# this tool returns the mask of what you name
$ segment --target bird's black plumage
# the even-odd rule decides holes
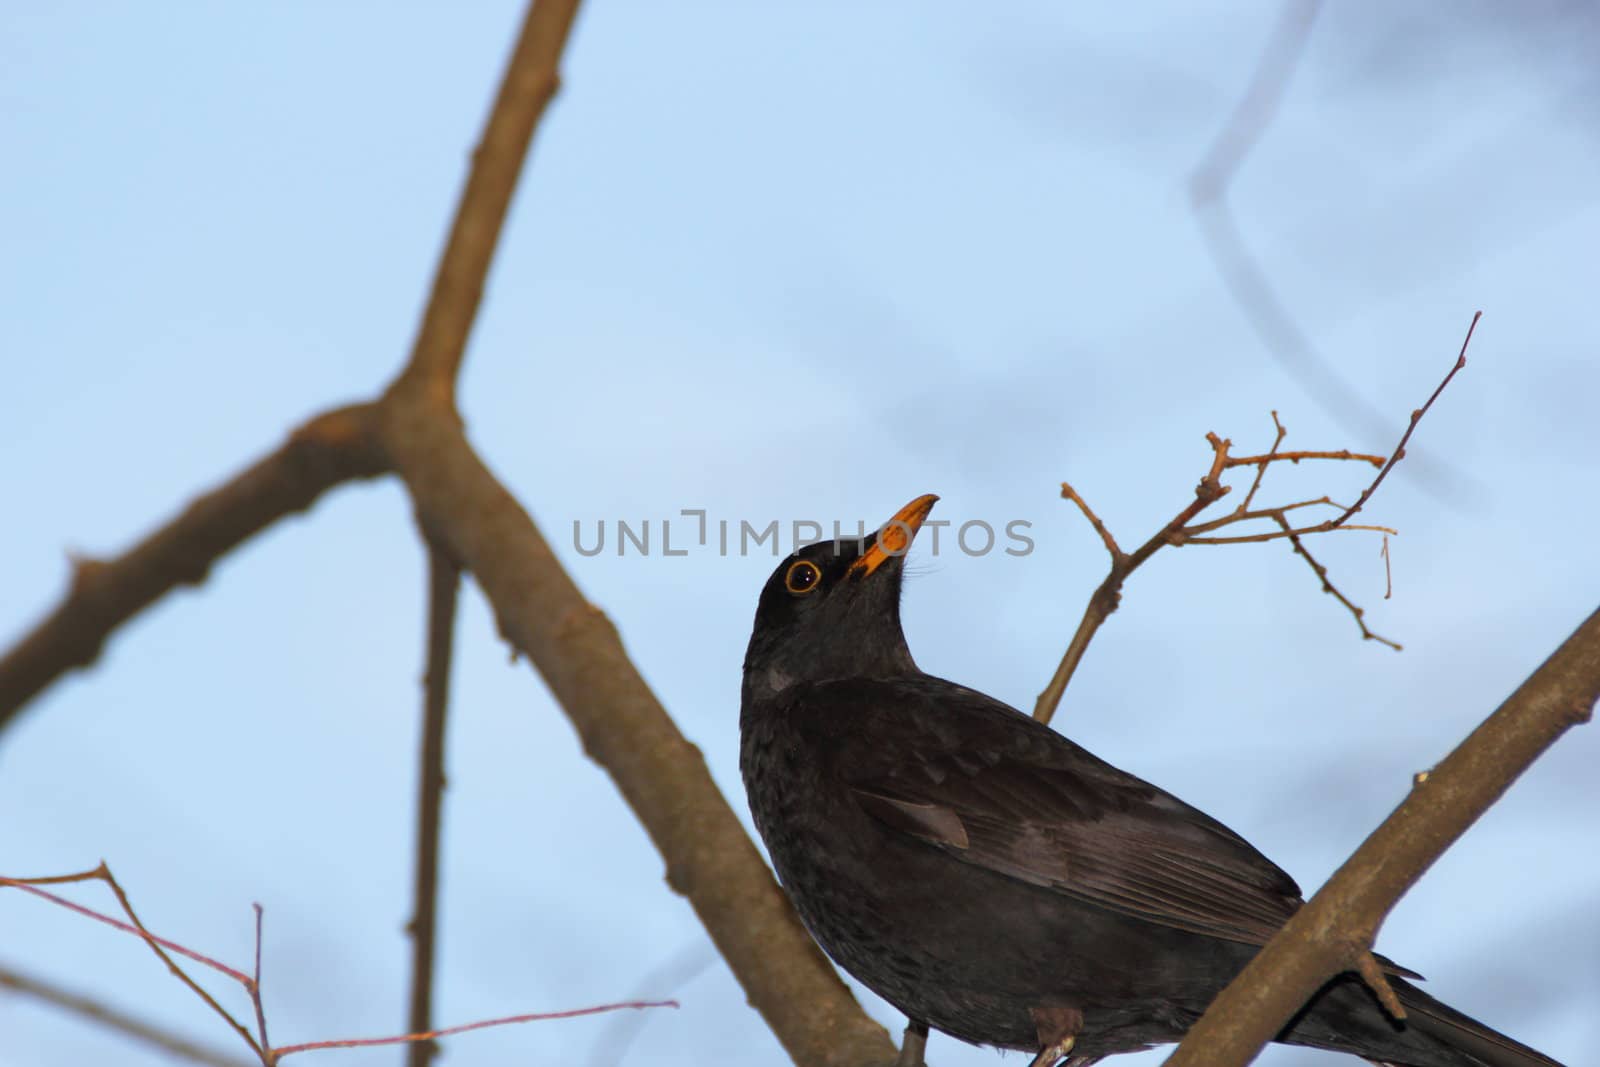
[[[1303,903],[1295,881],[1233,831],[1162,790],[1108,764],[997,699],[921,672],[907,648],[899,617],[902,556],[935,498],[923,497],[904,508],[883,532],[862,542],[825,542],[800,550],[780,565],[762,593],[744,669],[740,760],[753,815],[783,885],[814,938],[835,961],[913,1019],[967,1041],[1032,1051],[1052,1063],[1051,1044],[1069,1045],[1072,1065],[1180,1039],[1212,999]],[[1394,1023],[1353,975],[1329,983],[1278,1039],[1349,1052],[1377,1062],[1414,1067],[1558,1067],[1553,1061],[1436,1002],[1399,976],[1413,973],[1383,960],[1410,1018]]]

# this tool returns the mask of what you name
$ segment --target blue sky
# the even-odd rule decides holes
[[[737,766],[738,666],[770,555],[580,555],[570,529],[706,509],[713,520],[878,522],[917,493],[939,492],[943,519],[1030,522],[1037,548],[1024,558],[915,550],[905,626],[923,668],[1031,707],[1106,565],[1098,540],[1056,491],[1071,479],[1125,542],[1139,542],[1188,500],[1212,429],[1257,452],[1279,410],[1295,447],[1385,450],[1392,442],[1343,425],[1272,358],[1218,274],[1188,200],[1187,179],[1241,94],[1279,8],[1014,4],[978,19],[957,5],[663,6],[631,2],[587,9],[511,217],[466,367],[462,403],[474,443],[534,516],[743,813]],[[1564,5],[1403,4],[1324,11],[1278,115],[1229,194],[1240,231],[1305,334],[1359,396],[1399,425],[1446,371],[1474,310],[1485,311],[1469,360],[1367,515],[1396,528],[1390,600],[1375,539],[1340,533],[1314,548],[1401,654],[1367,643],[1284,545],[1166,551],[1136,576],[1070,690],[1058,725],[1092,750],[1203,807],[1248,837],[1313,890],[1434,763],[1593,609],[1599,588],[1594,253],[1600,242],[1594,15]],[[24,631],[62,592],[68,552],[114,553],[326,406],[372,394],[404,356],[518,7],[284,3],[251,10],[182,4],[0,9],[1,396],[0,641]],[[340,490],[222,563],[205,586],[167,599],[116,636],[96,668],[55,687],[0,739],[0,868],[40,874],[111,862],[154,929],[237,962],[248,959],[251,900],[266,905],[268,1005],[279,1042],[395,1032],[403,1015],[424,576],[404,494],[389,482]],[[652,1015],[638,1038],[660,1063],[782,1062],[782,1054],[719,961],[677,982],[711,951],[643,835],[526,664],[512,664],[480,597],[463,598],[451,733],[439,1016],[449,1022],[649,995],[677,995],[683,1009]],[[1593,856],[1596,734],[1567,737],[1399,905],[1379,942],[1446,1000],[1570,1063],[1600,1042],[1600,865]],[[18,896],[0,899],[3,958],[228,1044],[227,1035],[134,943]],[[6,1064],[159,1061],[48,1009],[0,997]],[[617,1024],[596,1018],[458,1038],[446,1063],[603,1057]],[[1275,499],[1359,492],[1359,471],[1303,467],[1274,476]],[[938,1065],[996,1063],[994,1053],[934,1039]],[[1273,1050],[1264,1065],[1337,1063],[1315,1052]],[[352,1065],[396,1062],[380,1051],[323,1054]]]

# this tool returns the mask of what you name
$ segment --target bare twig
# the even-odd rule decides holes
[[[1280,515],[1278,520],[1296,553],[1305,560],[1319,581],[1324,592],[1333,596],[1347,608],[1357,622],[1364,640],[1375,640],[1397,651],[1403,650],[1400,644],[1369,629],[1364,618],[1365,612],[1334,586],[1328,576],[1326,567],[1316,560],[1305,546],[1300,531],[1292,530]]]
[[[1297,463],[1303,460],[1321,459],[1343,461],[1361,461],[1380,468],[1384,466],[1387,457],[1353,452],[1347,449],[1331,451],[1307,451],[1273,452],[1262,455],[1230,458],[1227,463],[1227,467],[1255,465],[1263,469],[1271,462],[1282,461]]]
[[[1406,428],[1397,446],[1374,480],[1351,506],[1334,521],[1334,525],[1341,525],[1363,507],[1396,464],[1406,456],[1406,446],[1420,421],[1458,372],[1466,366],[1466,353],[1476,327],[1483,314],[1481,310],[1475,311],[1461,346],[1456,362],[1421,408],[1412,411]]]
[[[253,903],[254,921],[254,954],[252,974],[247,990],[254,1009],[257,1026],[258,1047],[268,1067],[273,1067],[277,1059],[269,1039],[262,988],[262,975],[263,907],[258,903]]]
[[[1441,854],[1492,805],[1527,767],[1570,727],[1589,721],[1600,693],[1600,614],[1597,610],[1503,704],[1440,764],[1417,777],[1411,793],[1320,890],[1214,1001],[1167,1063],[1167,1067],[1243,1067],[1328,979],[1343,971],[1358,968],[1386,914]]]
[[[444,749],[456,609],[460,581],[459,570],[452,559],[424,532],[428,574],[428,623],[421,760],[418,788],[418,817],[413,916],[408,928],[413,941],[411,1000],[407,1027],[414,1034],[431,1029],[432,984],[435,951],[441,809],[445,784]],[[407,1050],[409,1067],[426,1067],[438,1048],[429,1040],[412,1043]]]
[[[1227,465],[1229,441],[1209,432],[1206,437],[1213,450],[1212,465],[1195,489],[1195,499],[1157,533],[1131,555],[1122,552],[1114,538],[1077,491],[1066,483],[1062,483],[1062,496],[1076,503],[1100,535],[1112,557],[1110,573],[1095,591],[1057,669],[1036,702],[1033,718],[1046,723],[1052,717],[1071,678],[1098,629],[1119,605],[1121,588],[1128,575],[1183,529],[1198,513],[1231,491],[1220,483],[1220,475]]]
[[[1280,420],[1276,409],[1270,412],[1275,428],[1275,438],[1267,454],[1261,457],[1256,464],[1257,470],[1249,490],[1237,508],[1236,513],[1247,513],[1252,504],[1270,465],[1273,461],[1287,432]]]
[[[1280,530],[1246,535],[1238,535],[1218,537],[1190,536],[1184,531],[1182,541],[1173,543],[1213,545],[1261,543],[1269,541],[1288,539],[1313,534],[1358,531],[1380,533],[1386,535],[1398,535],[1398,531],[1391,527],[1368,524],[1329,525],[1325,522],[1304,527],[1293,527],[1287,524],[1277,509],[1268,509],[1259,516],[1272,519],[1280,524]]]
[[[639,1000],[551,1012],[535,1013],[474,1022],[438,1030],[375,1038],[329,1040],[275,1048],[268,1043],[264,1004],[261,994],[262,907],[255,904],[255,946],[253,974],[249,975],[198,952],[152,933],[140,922],[125,892],[104,863],[94,869],[72,874],[23,879],[0,876],[0,885],[15,888],[142,939],[175,975],[235,1030],[265,1067],[275,1067],[283,1056],[313,1050],[422,1042],[484,1028],[529,1022],[569,1018],[619,1010],[679,1006],[674,1000],[643,1001]],[[242,985],[252,1003],[258,1027],[259,1040],[177,965],[168,952],[199,962]],[[129,921],[118,920],[38,887],[98,880],[110,886]]]
[[[143,940],[174,975],[233,1029],[259,1058],[266,1062],[264,1049],[243,1025],[171,958],[174,953],[202,964],[238,982],[248,990],[255,988],[250,977],[218,961],[151,933],[136,916],[127,895],[103,862],[95,868],[76,874],[27,879],[0,877],[0,884],[13,887],[136,936]],[[98,880],[110,887],[129,922],[124,922],[38,888],[39,885],[70,883]]]
[[[1094,635],[1119,605],[1122,585],[1131,573],[1162,546],[1192,544],[1217,545],[1287,540],[1315,573],[1323,589],[1350,610],[1364,637],[1400,651],[1401,645],[1369,629],[1362,610],[1331,583],[1325,567],[1314,558],[1302,539],[1306,536],[1343,530],[1377,532],[1391,537],[1398,532],[1387,526],[1349,523],[1405,453],[1405,447],[1420,420],[1465,363],[1465,354],[1481,312],[1475,313],[1456,361],[1422,407],[1415,411],[1397,446],[1387,458],[1344,450],[1279,451],[1287,431],[1275,410],[1271,413],[1276,435],[1267,453],[1237,457],[1228,454],[1232,442],[1207,433],[1213,454],[1211,466],[1199,483],[1194,500],[1133,554],[1124,553],[1103,521],[1071,484],[1062,483],[1062,496],[1077,505],[1101,539],[1112,559],[1108,577],[1096,588],[1054,674],[1035,703],[1034,718],[1049,722]],[[1266,508],[1251,508],[1269,466],[1276,463],[1295,463],[1309,459],[1364,462],[1380,468],[1353,506],[1341,509],[1338,516],[1313,525],[1295,527],[1288,518],[1288,512],[1313,507],[1339,507],[1327,496]],[[1253,466],[1257,469],[1245,498],[1229,515],[1202,523],[1193,522],[1199,513],[1232,490],[1219,481],[1224,471]],[[1279,529],[1239,535],[1213,536],[1211,532],[1223,527],[1258,520],[1271,520]]]
[[[1389,600],[1392,596],[1392,584],[1391,559],[1388,534],[1383,539],[1381,553],[1385,569],[1385,591],[1384,598]]]
[[[625,1010],[640,1010],[654,1008],[679,1008],[676,1000],[620,1002],[559,1011],[524,1014],[480,1021],[426,1032],[373,1038],[330,1040],[287,1046],[275,1050],[275,1056],[280,1058],[303,1052],[345,1048],[371,1047],[407,1043],[425,1042],[487,1028],[541,1021],[548,1021],[582,1017]]]
[[[202,1045],[153,1023],[85,995],[0,964],[0,986],[20,994],[36,998],[115,1032],[168,1054],[208,1067],[249,1067],[250,1062]]]

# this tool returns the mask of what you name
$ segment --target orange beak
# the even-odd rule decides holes
[[[869,575],[889,559],[904,556],[916,534],[939,497],[932,494],[925,494],[905,505],[880,529],[872,546],[850,566],[847,574],[852,577]]]

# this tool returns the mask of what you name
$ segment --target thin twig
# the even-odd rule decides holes
[[[264,997],[262,987],[262,973],[263,907],[257,902],[252,904],[254,915],[254,960],[251,980],[246,989],[252,1002],[258,1027],[257,1033],[259,1046],[269,1067],[275,1065],[278,1056],[272,1051],[265,1015]]]
[[[1068,483],[1062,483],[1062,496],[1076,503],[1100,535],[1112,557],[1110,572],[1093,594],[1057,668],[1036,702],[1033,717],[1042,723],[1050,721],[1093,636],[1119,605],[1122,586],[1128,576],[1161,547],[1171,542],[1198,513],[1231,491],[1220,483],[1220,476],[1226,465],[1231,442],[1208,432],[1207,439],[1213,450],[1212,465],[1195,488],[1195,499],[1131,555],[1122,552],[1110,532],[1079,494]]]
[[[1373,481],[1354,503],[1333,524],[1340,525],[1360,510],[1398,462],[1406,456],[1406,446],[1420,421],[1458,372],[1466,366],[1466,353],[1477,325],[1482,316],[1482,310],[1477,310],[1474,314],[1460,348],[1457,360],[1421,408],[1414,410],[1396,448]]]
[[[1346,449],[1329,451],[1302,451],[1274,452],[1262,455],[1230,458],[1227,467],[1254,465],[1261,466],[1274,461],[1286,461],[1292,463],[1298,463],[1303,460],[1313,460],[1360,461],[1381,468],[1386,461],[1386,457],[1369,454],[1357,453]]]
[[[1077,505],[1100,537],[1112,559],[1109,574],[1094,591],[1057,668],[1035,703],[1034,718],[1049,723],[1095,633],[1118,607],[1125,578],[1162,546],[1245,544],[1287,539],[1316,575],[1324,591],[1334,596],[1351,612],[1364,637],[1400,651],[1401,645],[1372,631],[1365,622],[1364,611],[1334,586],[1323,567],[1302,543],[1305,536],[1343,530],[1381,533],[1386,537],[1398,534],[1392,527],[1348,522],[1373,494],[1391,469],[1405,456],[1405,447],[1417,425],[1458,371],[1465,366],[1465,353],[1481,311],[1473,319],[1456,361],[1422,407],[1413,412],[1408,427],[1388,459],[1346,450],[1279,451],[1287,431],[1275,410],[1271,413],[1275,430],[1274,441],[1267,453],[1238,457],[1228,455],[1232,443],[1209,432],[1206,437],[1213,450],[1212,465],[1197,487],[1195,499],[1132,555],[1123,552],[1107,526],[1069,483],[1062,483],[1062,496]],[[1319,506],[1339,507],[1327,496],[1269,508],[1251,508],[1269,465],[1311,459],[1367,462],[1380,469],[1353,506],[1342,509],[1338,516],[1310,526],[1295,527],[1287,517],[1289,511]],[[1223,471],[1252,466],[1257,470],[1243,501],[1228,515],[1202,523],[1192,523],[1199,513],[1231,490],[1219,482]],[[1234,524],[1265,519],[1273,521],[1279,529],[1243,535],[1213,536],[1209,532]]]
[[[1206,536],[1189,536],[1188,531],[1184,531],[1182,543],[1214,545],[1260,543],[1313,534],[1358,531],[1379,533],[1390,536],[1397,536],[1399,531],[1391,527],[1369,524],[1356,524],[1334,525],[1327,523],[1321,523],[1310,526],[1297,528],[1283,525],[1282,529],[1254,534],[1216,537]],[[1264,513],[1264,517],[1281,521],[1281,517],[1274,509]]]
[[[1202,523],[1192,523],[1184,528],[1184,535],[1191,542],[1199,539],[1199,535],[1225,526],[1265,519],[1272,519],[1278,515],[1310,507],[1324,506],[1342,509],[1342,505],[1338,505],[1326,495],[1317,499],[1300,501],[1277,507],[1246,510],[1243,506],[1223,517]]]
[[[133,935],[145,942],[178,978],[219,1015],[238,1033],[265,1067],[274,1067],[283,1056],[309,1050],[422,1042],[479,1029],[526,1022],[569,1018],[631,1008],[678,1007],[676,1000],[633,1001],[552,1012],[528,1014],[474,1022],[438,1030],[376,1038],[340,1039],[273,1048],[268,1043],[264,1004],[261,994],[262,908],[255,904],[255,962],[252,976],[153,933],[144,926],[133,909],[128,896],[104,863],[93,869],[77,873],[27,879],[0,876],[0,885],[16,888],[64,908]],[[206,991],[184,972],[169,955],[168,950],[207,966],[240,984],[252,1002],[260,1035],[259,1041]],[[129,921],[121,921],[38,887],[96,880],[102,881],[112,889]]]
[[[641,1010],[655,1008],[679,1008],[679,1003],[674,1000],[620,1002],[567,1010],[525,1014],[480,1021],[421,1033],[372,1038],[330,1040],[286,1046],[274,1051],[279,1058],[307,1051],[347,1048],[371,1047],[407,1043],[424,1042],[487,1028],[541,1021],[548,1021],[575,1018],[625,1010]]]
[[[208,1067],[250,1067],[250,1062],[202,1045],[153,1023],[85,995],[0,964],[0,986],[21,994],[33,997],[88,1020],[98,1025],[168,1054]]]
[[[1083,498],[1069,483],[1063,482],[1061,486],[1061,496],[1076,504],[1099,536],[1112,558],[1113,562],[1123,559],[1125,555],[1104,523]]]
[[[441,813],[445,785],[444,752],[454,631],[460,580],[459,567],[425,531],[428,579],[428,619],[424,681],[424,707],[417,812],[417,847],[414,876],[413,915],[409,928],[413,943],[410,1005],[407,1028],[412,1033],[427,1032],[432,1026],[431,1010],[436,934]],[[426,1067],[438,1050],[432,1039],[413,1042],[407,1049],[409,1067]]]
[[[1381,555],[1384,563],[1386,581],[1384,599],[1390,599],[1392,595],[1391,559],[1388,535],[1384,535],[1382,543]]]
[[[1305,545],[1300,531],[1292,530],[1283,518],[1277,519],[1283,525],[1284,533],[1296,553],[1306,561],[1319,581],[1323,592],[1332,595],[1346,607],[1357,623],[1364,640],[1374,640],[1397,651],[1402,651],[1402,645],[1371,630],[1365,622],[1365,612],[1334,586],[1328,576],[1326,567],[1315,559]]]
[[[17,888],[67,909],[134,935],[143,940],[174,975],[238,1033],[255,1054],[265,1062],[265,1054],[249,1030],[224,1008],[173,959],[169,952],[181,955],[230,977],[249,990],[252,984],[249,976],[215,960],[150,932],[137,917],[126,894],[103,861],[97,868],[74,874],[31,879],[0,877],[0,884]],[[95,880],[105,882],[116,896],[129,922],[122,921],[38,888],[42,884],[59,884]]]
[[[1286,427],[1281,423],[1277,409],[1270,412],[1275,428],[1275,438],[1267,454],[1263,456],[1257,464],[1257,470],[1249,490],[1236,509],[1236,514],[1242,514],[1248,511],[1261,485],[1269,466],[1278,452],[1280,446],[1287,433]]]

